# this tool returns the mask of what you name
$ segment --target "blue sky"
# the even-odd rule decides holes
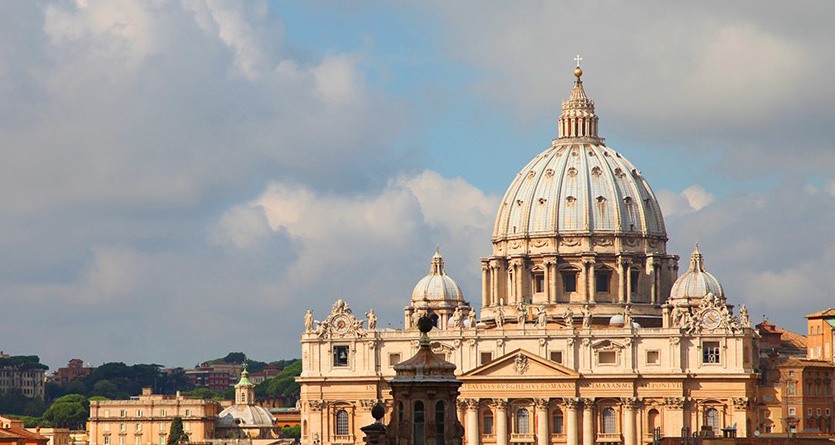
[[[835,282],[825,271],[835,267],[835,155],[830,128],[835,112],[832,3],[818,0],[800,8],[777,2],[662,4],[655,2],[351,2],[169,0],[41,1],[0,3],[0,147],[7,162],[0,164],[0,328],[0,349],[13,354],[38,354],[53,368],[75,357],[94,363],[116,360],[186,366],[236,350],[262,360],[297,356],[302,315],[308,307],[322,317],[336,298],[345,298],[358,314],[375,307],[382,327],[399,325],[414,284],[425,274],[436,243],[440,243],[448,269],[471,302],[479,302],[479,258],[491,252],[489,238],[499,199],[517,172],[555,137],[559,104],[570,92],[574,55],[582,53],[586,91],[595,99],[602,135],[647,176],[662,205],[670,238],[669,251],[687,258],[695,240],[700,242],[709,270],[724,284],[728,299],[793,330],[803,330],[803,315],[830,306]]]

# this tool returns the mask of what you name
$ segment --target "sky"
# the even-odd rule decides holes
[[[830,29],[835,3],[822,0],[802,3],[750,0],[734,2],[566,1],[388,1],[338,2],[287,0],[8,0],[0,3],[0,351],[40,356],[53,370],[75,357],[95,365],[110,361],[188,366],[238,350],[262,361],[299,357],[303,313],[309,308],[321,320],[340,297],[360,316],[373,306],[383,327],[400,327],[414,284],[427,273],[436,244],[440,245],[448,271],[474,305],[480,303],[480,257],[491,254],[490,234],[500,198],[518,171],[554,139],[560,101],[570,93],[575,54],[582,54],[586,92],[595,99],[602,137],[642,171],[662,204],[669,238],[668,252],[680,255],[683,271],[694,242],[698,240],[709,271],[720,280],[731,303],[747,305],[756,323],[765,315],[779,326],[803,332],[805,315],[834,305],[835,293],[835,81],[835,33]]]

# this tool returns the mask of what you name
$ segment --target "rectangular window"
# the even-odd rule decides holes
[[[125,432],[127,430],[126,425],[127,424],[121,423],[120,426],[119,430],[123,432]]]
[[[494,434],[493,422],[493,418],[492,413],[486,413],[483,418],[483,434],[489,435]]]
[[[167,444],[167,440],[165,436],[160,436],[159,439],[159,445],[165,445]]]
[[[563,434],[564,422],[562,414],[558,414],[553,417],[553,432],[556,434]]]
[[[119,445],[125,445],[126,441],[126,440],[125,436],[120,436],[119,439]]]
[[[135,431],[141,431],[142,429],[142,425],[141,423],[137,423],[136,425],[135,423]]]
[[[108,423],[103,423],[103,430],[106,431],[110,431],[110,424]]]
[[[191,423],[189,422],[185,422],[184,421],[183,426],[184,431],[191,431]]]
[[[545,291],[545,288],[544,275],[539,273],[534,275],[534,283],[535,293],[541,293]]]
[[[161,409],[159,413],[161,417],[165,417],[166,415],[166,411],[165,409]]]
[[[821,410],[822,409],[818,408],[816,410],[816,415],[819,416],[821,415]]]
[[[611,273],[603,271],[595,272],[595,292],[607,293],[610,291],[609,286]]]
[[[142,436],[135,436],[135,445],[142,445]]]
[[[389,354],[389,366],[393,366],[399,364],[401,360],[401,355],[398,353],[391,353],[393,354]]]
[[[813,412],[812,408],[808,408],[807,410],[807,414],[808,416],[812,416]]]
[[[563,355],[562,351],[551,351],[550,354],[550,360],[556,363],[561,364],[563,363]]]
[[[103,414],[104,412],[103,417],[110,417],[110,413],[109,410],[105,410],[104,409]]]
[[[831,409],[827,408],[825,410],[825,416],[828,416],[826,417],[830,416],[830,410]]]
[[[105,436],[104,439],[104,444],[106,445],[110,445],[110,436]]]
[[[716,364],[720,363],[720,347],[719,342],[703,342],[703,363],[708,364]]]
[[[598,364],[616,364],[617,360],[617,351],[598,351]]]
[[[127,410],[120,410],[120,417],[126,417],[127,415]]]
[[[577,276],[576,272],[564,272],[562,275],[564,287],[565,293],[576,292],[577,288]]]
[[[191,415],[191,411],[190,409],[186,409],[185,412],[185,417],[190,417]]]
[[[634,270],[630,272],[630,280],[631,292],[634,294],[638,292],[638,284],[640,275],[640,271],[634,271]]]
[[[793,408],[789,408],[789,415],[792,416],[796,415],[796,409],[792,407]]]
[[[492,353],[488,352],[481,352],[480,355],[480,365],[483,365],[492,361]]]
[[[160,433],[164,433],[167,432],[167,429],[165,424],[164,423],[160,423],[159,425],[159,429]]]
[[[136,410],[136,416],[138,417],[142,417],[143,413],[143,411],[141,410]]]
[[[652,365],[656,365],[660,364],[660,352],[656,350],[651,350],[646,352],[646,360],[647,364]]]
[[[333,367],[348,367],[348,360],[349,346],[345,345],[341,345],[339,346],[334,346],[333,351]]]

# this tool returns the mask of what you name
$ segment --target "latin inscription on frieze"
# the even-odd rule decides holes
[[[470,382],[464,384],[463,388],[467,390],[545,390],[549,389],[554,390],[566,390],[570,391],[574,389],[574,384],[572,383],[535,382],[519,382],[497,383],[468,383]]]

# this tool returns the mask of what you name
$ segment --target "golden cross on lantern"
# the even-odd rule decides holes
[[[578,53],[573,60],[576,62],[578,68],[580,67],[580,63],[583,59],[582,58]]]

